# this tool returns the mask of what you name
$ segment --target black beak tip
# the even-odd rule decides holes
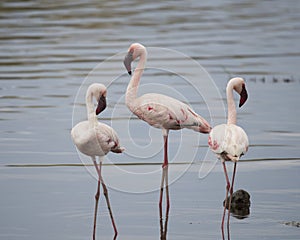
[[[132,73],[132,71],[128,71],[128,74],[131,75]]]

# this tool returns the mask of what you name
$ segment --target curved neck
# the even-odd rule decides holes
[[[227,124],[236,124],[236,108],[233,95],[233,88],[232,84],[228,84],[228,85],[226,89],[227,102],[228,108],[228,115]]]
[[[86,96],[86,103],[87,113],[88,121],[91,123],[95,123],[93,122],[97,121],[97,119],[94,107],[93,101],[93,97],[92,93],[88,92]]]
[[[143,73],[147,59],[147,53],[145,49],[141,52],[141,53],[139,57],[139,61],[137,66],[133,73],[133,74],[127,88],[125,102],[126,100],[126,105],[130,108],[137,96],[137,93],[141,77]]]

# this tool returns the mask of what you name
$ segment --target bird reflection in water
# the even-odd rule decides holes
[[[159,210],[160,228],[160,239],[162,240],[166,240],[167,238],[168,218],[169,220],[169,208],[167,205],[165,215],[165,220],[163,217],[162,205],[159,205]],[[168,178],[168,174],[167,172],[165,180],[166,182],[166,198],[169,198],[169,193]],[[163,193],[163,189],[161,189],[162,192],[161,197]]]
[[[250,215],[250,204],[251,206],[250,198],[250,194],[246,191],[242,189],[241,189],[239,190],[238,190],[232,194],[232,198],[230,210],[231,215],[240,220],[246,218]],[[229,200],[230,196],[228,196],[226,202],[226,198],[223,202],[223,206],[225,207],[225,201],[226,203],[226,208],[228,211],[229,207]],[[229,237],[228,237],[228,240],[231,238]]]
[[[232,198],[231,206],[230,211],[232,215],[238,219],[243,219],[248,217],[250,213],[250,204],[251,206],[250,198],[250,194],[246,191],[242,189],[240,189],[233,193]],[[228,200],[227,203],[226,209],[228,209]],[[225,201],[224,199],[223,206],[225,205]]]

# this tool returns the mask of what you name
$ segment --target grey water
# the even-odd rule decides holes
[[[108,88],[108,107],[98,118],[116,129],[127,152],[121,155],[109,155],[106,164],[107,183],[111,188],[111,200],[117,216],[117,224],[121,227],[119,239],[159,239],[159,230],[157,201],[162,147],[161,132],[132,116],[124,104],[124,96],[129,78],[121,61],[131,43],[140,42],[149,48],[147,68],[141,81],[141,93],[152,91],[168,94],[188,103],[214,125],[226,121],[225,86],[230,77],[239,76],[245,78],[249,97],[247,102],[238,112],[238,122],[248,134],[250,143],[249,151],[241,161],[241,173],[237,177],[241,188],[246,188],[254,196],[251,216],[245,220],[233,222],[232,238],[254,239],[262,235],[266,239],[298,239],[300,235],[298,228],[283,225],[284,221],[299,221],[299,188],[295,183],[299,181],[300,139],[299,123],[300,59],[300,2],[296,0],[282,1],[260,1],[256,0],[232,1],[168,1],[156,2],[126,1],[0,1],[0,193],[0,239],[82,239],[91,237],[93,199],[96,183],[91,173],[92,169],[82,167],[82,164],[90,164],[90,159],[78,154],[70,138],[70,130],[74,124],[85,119],[84,93],[88,84],[95,81],[104,83]],[[207,136],[185,130],[170,133],[170,160],[175,163],[171,188],[172,204],[179,207],[171,207],[168,233],[169,239],[220,239],[219,223],[225,186],[220,165],[207,148]],[[112,235],[105,207],[99,211],[99,239],[111,239]],[[203,199],[202,191],[206,191],[207,199]],[[156,178],[146,178],[151,172]]]

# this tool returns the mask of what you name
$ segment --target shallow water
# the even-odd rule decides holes
[[[116,128],[127,151],[122,156],[110,154],[106,163],[141,164],[132,166],[116,165],[107,166],[107,183],[112,189],[111,198],[120,230],[120,239],[157,239],[159,235],[158,211],[156,205],[159,181],[162,152],[161,132],[134,118],[124,105],[124,94],[129,79],[121,60],[131,42],[141,42],[149,48],[149,61],[142,80],[141,92],[160,91],[187,102],[214,125],[225,121],[225,88],[227,80],[232,76],[240,75],[245,78],[250,99],[238,112],[238,122],[248,133],[250,144],[249,152],[243,157],[241,166],[260,165],[258,172],[245,169],[238,176],[237,185],[248,190],[253,197],[250,217],[243,221],[233,220],[233,235],[245,232],[242,239],[254,239],[261,235],[266,239],[298,239],[299,230],[280,223],[286,221],[299,221],[295,212],[299,212],[299,187],[294,184],[299,181],[300,138],[298,97],[300,88],[300,75],[299,71],[300,55],[299,41],[300,33],[300,3],[296,1],[221,1],[215,0],[208,3],[198,1],[147,3],[136,1],[113,2],[109,1],[53,1],[49,2],[23,1],[1,1],[0,6],[0,144],[1,198],[0,237],[7,239],[81,239],[90,236],[94,192],[96,183],[89,173],[94,169],[74,166],[89,163],[89,159],[77,154],[69,135],[72,125],[85,118],[84,97],[86,86],[94,80],[108,85],[108,107],[99,118]],[[215,239],[220,237],[219,222],[224,186],[221,168],[207,148],[207,137],[190,131],[170,133],[170,159],[176,168],[171,175],[171,187],[172,203],[168,235],[170,239]],[[110,234],[106,213],[100,213],[99,232],[107,238]],[[208,193],[207,200],[186,188],[190,183],[193,188]],[[197,61],[205,70],[201,69],[189,57]],[[205,176],[207,181],[204,185],[199,179]],[[208,162],[203,168],[202,159]]]

